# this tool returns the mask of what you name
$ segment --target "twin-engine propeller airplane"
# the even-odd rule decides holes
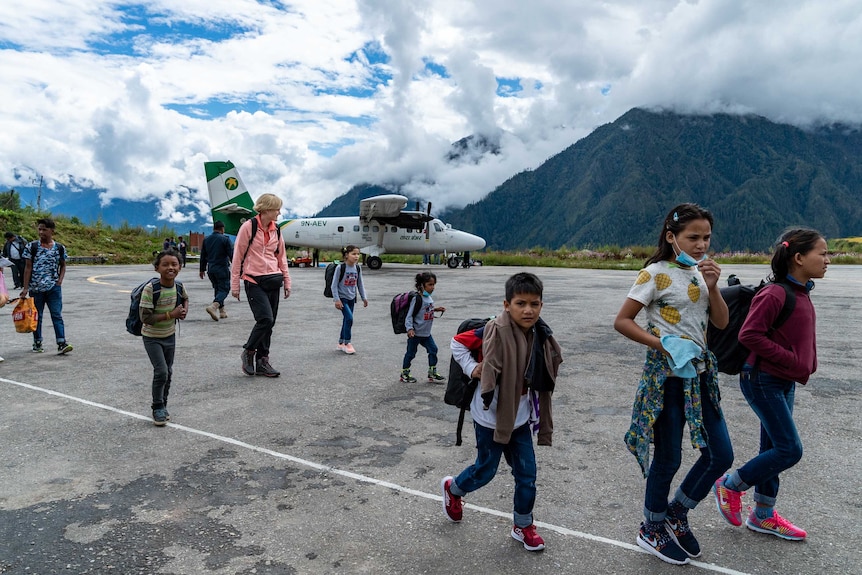
[[[430,201],[426,212],[404,210],[408,202],[407,197],[396,194],[385,194],[361,200],[359,216],[307,218],[286,220],[278,223],[285,243],[289,245],[328,250],[339,250],[348,245],[358,245],[368,267],[375,270],[382,266],[380,255],[385,253],[414,255],[465,252],[480,250],[486,246],[483,238],[455,229],[430,214]],[[233,164],[228,162],[205,162],[205,169],[213,219],[224,221],[226,233],[235,235],[243,222],[256,214],[253,208],[254,203]],[[448,267],[457,267],[461,259],[454,255],[448,259]]]

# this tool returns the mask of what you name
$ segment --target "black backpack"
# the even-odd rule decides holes
[[[339,264],[332,262],[325,267],[325,283],[323,295],[328,298],[334,298],[331,288],[332,281],[337,268],[339,271],[339,280],[340,282],[346,270],[346,263],[343,262]],[[361,266],[357,264],[356,267],[358,275],[361,275]]]
[[[414,321],[422,307],[421,302],[422,297],[419,292],[415,291],[406,292],[395,295],[392,300],[390,306],[390,313],[394,334],[400,334],[407,333],[406,324],[407,315],[413,300],[417,299],[421,301],[415,305],[413,316]]]
[[[707,345],[716,357],[719,372],[731,375],[735,375],[740,373],[750,352],[738,339],[740,330],[749,312],[754,295],[770,283],[763,281],[758,285],[742,285],[734,275],[727,279],[730,285],[720,289],[722,297],[727,304],[729,313],[729,321],[725,329],[719,329],[709,322],[707,333]],[[784,304],[779,314],[767,333],[767,337],[785,323],[795,308],[796,298],[793,288],[785,283],[777,283],[784,288],[786,296]]]
[[[454,358],[450,357],[449,375],[444,398],[445,403],[456,407],[460,410],[456,433],[456,446],[462,445],[462,433],[465,411],[469,411],[471,402],[475,391],[479,384],[479,380],[472,378],[463,372],[460,365]],[[491,318],[473,318],[462,321],[455,335],[484,327]]]
[[[132,290],[130,307],[126,322],[126,330],[133,335],[138,336],[142,335],[143,322],[141,321],[139,312],[142,293],[147,284],[152,284],[153,288],[153,307],[157,304],[160,293],[162,287],[158,278],[152,278],[144,282]],[[183,300],[187,299],[186,293],[181,282],[176,280],[174,281],[177,291],[177,296],[179,300]]]
[[[32,264],[35,264],[36,254],[37,256],[38,249],[41,244],[39,240],[35,240],[30,243],[31,261]],[[61,243],[55,241],[58,250],[60,262],[64,261],[65,257],[65,246]],[[21,251],[22,258],[23,256],[23,248]]]

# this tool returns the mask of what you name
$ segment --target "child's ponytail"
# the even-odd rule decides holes
[[[778,239],[771,262],[772,275],[769,279],[775,282],[785,282],[790,272],[791,264],[796,254],[805,254],[814,249],[816,244],[823,236],[816,230],[809,228],[794,228],[785,231]]]
[[[432,272],[427,271],[419,273],[415,277],[415,287],[418,292],[423,293],[424,285],[433,279],[436,283],[436,275]]]

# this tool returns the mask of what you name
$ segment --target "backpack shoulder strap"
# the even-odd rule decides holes
[[[249,251],[251,245],[257,232],[258,226],[256,216],[251,219],[251,232],[243,257],[242,261],[240,263],[240,278],[243,274],[243,265]]]
[[[783,282],[777,282],[784,288],[785,294],[785,300],[781,310],[779,313],[770,329],[770,334],[782,326],[787,320],[795,309],[796,297],[793,287]]]
[[[153,292],[152,298],[153,308],[155,309],[162,287],[160,283],[159,278],[151,278],[150,282]]]
[[[344,276],[344,275],[346,268],[346,264],[347,263],[343,262],[339,265],[338,272],[338,278],[336,282],[337,284],[341,281]]]
[[[38,240],[34,240],[34,241],[30,243],[31,259],[31,263],[35,263],[36,254],[37,254],[40,243]]]

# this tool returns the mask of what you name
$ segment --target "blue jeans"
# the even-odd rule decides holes
[[[143,336],[144,347],[153,366],[152,393],[152,410],[166,408],[172,377],[172,369],[175,353],[175,333],[165,338],[155,338]]]
[[[34,298],[34,302],[38,315],[38,320],[36,329],[33,334],[34,342],[41,343],[43,339],[42,334],[43,314],[46,303],[52,320],[56,341],[59,344],[65,342],[64,322],[62,316],[62,290],[60,285],[56,285],[46,292],[33,292],[29,294]]]
[[[424,337],[415,336],[407,339],[407,348],[402,365],[402,369],[406,369],[410,368],[411,364],[417,353],[420,344],[428,351],[429,367],[435,367],[438,361],[437,354],[439,349],[431,335]]]
[[[474,423],[477,448],[477,457],[475,463],[463,470],[453,482],[451,489],[453,495],[462,496],[478,489],[487,484],[495,477],[502,454],[511,468],[515,483],[513,502],[513,510],[514,524],[519,527],[527,527],[533,523],[532,512],[536,497],[536,479],[537,469],[530,425],[526,424],[514,430],[507,445],[494,442],[494,430]]]
[[[214,292],[214,296],[213,301],[218,302],[220,308],[224,308],[224,302],[230,291],[230,270],[218,270],[216,271],[208,271],[207,274],[211,282]]]
[[[355,299],[347,299],[341,298],[342,307],[341,311],[343,316],[343,320],[339,340],[339,344],[346,344],[351,342],[354,313]]]
[[[665,520],[671,483],[681,465],[683,435],[686,425],[683,381],[676,377],[668,377],[664,383],[664,406],[654,425],[654,454],[646,482],[644,515],[648,521],[659,522]],[[700,375],[703,424],[707,446],[700,449],[700,456],[691,468],[673,497],[687,508],[692,509],[708,495],[716,479],[722,476],[733,463],[733,452],[726,424],[717,406],[713,405],[705,385],[707,374]]]
[[[746,400],[760,420],[760,446],[758,455],[743,465],[737,472],[742,483],[739,490],[745,490],[755,485],[754,501],[773,507],[779,490],[779,473],[794,466],[802,457],[803,447],[792,416],[795,394],[795,382],[778,378],[761,370],[753,372],[746,366],[740,376],[740,388]]]

